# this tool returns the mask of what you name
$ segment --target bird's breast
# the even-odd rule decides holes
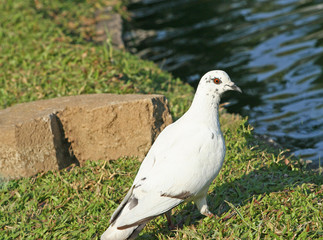
[[[186,175],[187,181],[192,181],[193,178],[195,181],[190,183],[193,191],[195,195],[198,195],[202,189],[208,188],[211,183],[218,174],[222,166],[224,160],[225,152],[225,147],[224,140],[222,135],[215,132],[210,131],[207,136],[208,136],[199,147],[198,151],[195,155],[196,157],[191,159],[190,166]]]
[[[201,171],[201,175],[208,179],[208,182],[213,181],[213,180],[218,174],[222,166],[224,160],[225,152],[225,145],[224,140],[222,134],[221,134],[214,132],[210,132],[210,137],[209,141],[206,141],[204,145],[202,147],[200,151],[201,157],[199,160],[199,164]]]
[[[224,139],[221,133],[202,125],[194,126],[186,129],[182,128],[178,134],[172,134],[172,138],[160,141],[155,145],[153,154],[157,159],[155,164],[145,176],[149,182],[149,186],[153,186],[154,190],[158,186],[162,192],[175,195],[185,192],[189,192],[196,196],[201,190],[209,186],[220,170],[224,159],[225,151]]]

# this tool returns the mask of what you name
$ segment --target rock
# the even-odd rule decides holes
[[[112,7],[108,7],[103,9],[98,10],[95,12],[96,22],[96,37],[93,39],[97,42],[101,42],[101,43],[105,41],[109,38],[111,39],[111,43],[113,47],[121,49],[124,49],[124,44],[122,38],[122,19],[120,15],[114,12],[113,13]]]
[[[67,107],[62,111],[57,114],[63,125],[66,136],[71,144],[72,148],[77,159],[82,163],[87,160],[112,159],[116,159],[123,156],[138,156],[142,159],[148,151],[152,143],[156,138],[160,131],[166,127],[172,120],[164,97],[159,95],[116,95],[104,94],[102,95],[94,95],[95,97],[84,99],[84,102],[79,102],[77,106]]]
[[[40,101],[36,102],[21,104],[0,111],[0,178],[15,178],[29,176],[33,175],[41,171],[56,170],[64,167],[76,161],[74,157],[69,154],[66,139],[64,142],[64,133],[58,119],[55,117],[55,105],[53,101]]]
[[[85,160],[114,159],[124,156],[137,156],[141,159],[143,158],[158,135],[172,120],[167,105],[165,97],[158,95],[126,95],[104,94],[93,94],[59,98],[20,104],[0,111],[0,175],[4,178],[12,178],[27,177],[43,171],[62,169],[72,163],[83,164]]]

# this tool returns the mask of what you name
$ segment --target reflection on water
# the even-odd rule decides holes
[[[130,5],[129,10],[133,15],[133,19],[130,29],[125,34],[126,45],[129,49],[143,58],[153,60],[166,70],[194,85],[205,72],[211,69],[222,69],[227,71],[231,77],[244,91],[243,95],[229,95],[231,103],[227,109],[231,112],[235,112],[249,116],[249,120],[258,134],[267,134],[283,145],[292,149],[295,154],[307,159],[317,160],[323,157],[323,1],[267,0],[242,1],[186,0],[142,0]]]

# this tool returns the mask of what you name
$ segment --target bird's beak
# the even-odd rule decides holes
[[[237,91],[241,93],[242,93],[242,91],[238,86],[233,83],[230,87],[230,90]]]

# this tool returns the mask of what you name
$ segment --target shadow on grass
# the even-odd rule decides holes
[[[208,204],[211,211],[219,217],[219,221],[223,221],[231,207],[226,202],[232,203],[235,206],[244,206],[254,198],[256,198],[260,195],[265,195],[274,192],[278,192],[288,190],[304,183],[321,185],[323,182],[322,177],[318,174],[307,170],[298,163],[294,165],[284,165],[286,164],[280,162],[278,163],[273,162],[260,168],[231,181],[223,182],[222,184],[217,182],[214,191],[208,194]],[[188,225],[198,225],[205,216],[201,215],[193,203],[187,203],[185,207],[172,217],[179,230]],[[151,233],[145,233],[140,236],[141,239],[149,239],[156,238],[156,235],[160,234],[164,234],[170,237],[175,237],[175,233],[168,230],[167,222],[165,221],[159,228],[159,229]],[[299,165],[299,168],[291,169],[295,165]]]
[[[247,155],[247,160],[233,160],[235,156],[228,155],[229,160],[224,163],[224,167],[212,186],[213,191],[208,194],[208,204],[211,211],[219,217],[217,220],[220,225],[228,219],[234,216],[235,211],[229,211],[233,208],[229,204],[236,206],[247,206],[255,199],[259,200],[259,196],[262,198],[271,193],[292,191],[298,186],[304,184],[314,184],[319,185],[323,184],[322,176],[317,173],[310,171],[296,159],[291,159],[290,157],[279,152],[277,147],[273,146],[267,146],[261,141],[246,134],[247,144],[249,149],[253,146],[259,146],[252,154],[246,153],[243,154],[244,159]],[[188,203],[176,210],[172,217],[175,225],[180,230],[185,226],[193,225],[197,229],[205,217],[199,213],[194,203]],[[139,239],[157,239],[161,234],[167,238],[174,238],[178,237],[177,232],[169,230],[166,219],[163,215],[163,219],[158,218],[152,222],[153,227],[148,225],[148,230],[140,235]],[[227,152],[230,153],[230,148]]]

